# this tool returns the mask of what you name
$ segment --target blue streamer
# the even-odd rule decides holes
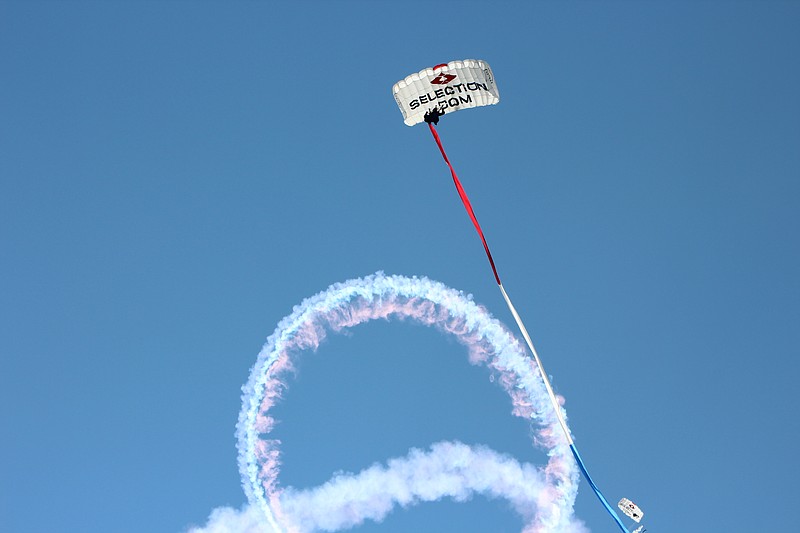
[[[574,444],[570,444],[570,448],[578,464],[581,471],[593,490],[609,513],[619,526],[622,531],[626,533],[629,533],[629,531],[620,518],[612,506],[608,502],[594,482],[588,472]]]

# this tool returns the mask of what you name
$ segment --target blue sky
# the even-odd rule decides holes
[[[438,129],[481,221],[504,283],[528,327],[565,406],[582,455],[609,500],[628,496],[644,507],[649,532],[792,530],[800,464],[794,454],[799,430],[797,389],[800,304],[800,63],[799,2],[19,2],[0,2],[0,322],[1,504],[4,527],[11,532],[179,532],[204,523],[212,508],[245,504],[236,463],[234,431],[241,391],[261,345],[294,306],[333,283],[377,272],[426,276],[468,293],[506,324],[513,325],[439,153],[424,126],[405,127],[390,86],[413,71],[454,59],[479,58],[491,63],[501,93],[500,105],[445,116]],[[334,338],[305,360],[280,409],[285,485],[315,486],[338,470],[357,470],[447,438],[485,445],[538,465],[544,462],[500,390],[466,362],[462,348],[433,331],[403,323],[377,323]],[[522,524],[504,503],[478,498],[468,503],[445,501],[397,511],[382,524],[367,524],[353,531],[518,531]],[[584,482],[574,510],[593,532],[614,531],[614,526]]]

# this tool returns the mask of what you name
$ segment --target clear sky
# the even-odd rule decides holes
[[[2,2],[0,8],[0,507],[3,531],[14,533],[90,532],[179,532],[204,523],[213,508],[246,504],[237,469],[234,433],[242,387],[264,341],[295,305],[333,283],[374,273],[427,276],[470,294],[505,324],[513,326],[476,236],[425,125],[407,128],[390,92],[392,84],[414,71],[450,60],[479,57],[492,65],[500,92],[500,105],[445,115],[438,129],[487,235],[506,288],[523,316],[569,415],[571,428],[589,469],[611,501],[627,495],[643,508],[650,533],[789,531],[795,529],[798,486],[800,286],[800,2],[177,2]],[[340,470],[355,471],[441,440],[481,443],[537,465],[546,460],[511,413],[507,396],[467,361],[462,348],[434,331],[404,323],[374,323],[335,337],[305,359],[280,408],[284,484],[309,488]],[[357,532],[519,532],[522,522],[504,503],[479,497],[465,504],[445,500],[396,511],[382,524],[367,523]],[[616,530],[584,481],[574,511],[594,533]]]

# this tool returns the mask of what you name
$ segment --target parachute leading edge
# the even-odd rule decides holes
[[[394,97],[403,115],[405,124],[411,126],[423,122],[426,112],[436,109],[440,115],[464,109],[496,104],[499,100],[499,94],[491,68],[485,61],[468,59],[460,61],[453,61],[430,68],[426,68],[399,81],[393,87]]]

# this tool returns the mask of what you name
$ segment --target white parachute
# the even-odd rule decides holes
[[[627,498],[622,498],[618,504],[619,509],[625,514],[639,524],[644,514],[638,506]]]
[[[499,100],[499,94],[491,68],[485,61],[468,59],[438,65],[410,75],[393,86],[394,97],[404,117],[405,124],[411,126],[423,122],[425,113],[435,108],[442,114],[464,109],[496,104]]]

